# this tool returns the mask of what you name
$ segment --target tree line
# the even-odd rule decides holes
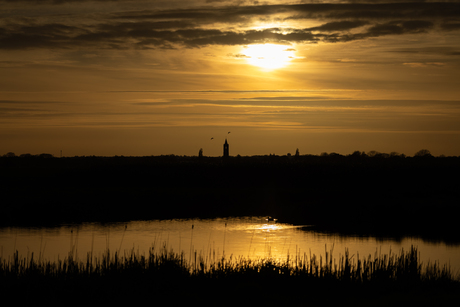
[[[396,152],[384,153],[373,150],[366,153],[365,151],[355,151],[351,154],[345,155],[334,152],[329,153],[323,152],[318,156],[325,157],[341,157],[345,156],[358,157],[364,157],[387,158],[402,158],[411,157],[401,153]],[[6,158],[55,158],[55,156],[51,154],[47,153],[35,154],[26,153],[17,155],[13,152],[8,152],[0,156]],[[414,154],[413,157],[419,157],[430,158],[435,156],[431,154],[430,150],[426,149],[421,149]],[[280,156],[293,157],[300,157],[299,149],[297,147],[295,155],[292,155],[289,153]],[[155,157],[190,157],[170,154],[168,155],[161,155]],[[279,155],[273,154],[259,156],[258,154],[252,157],[279,157]],[[205,157],[201,148],[197,157],[201,158]],[[316,156],[311,154],[301,156]],[[446,157],[445,155],[440,155],[439,158]],[[114,156],[117,157],[126,157],[124,156]],[[241,155],[237,155],[236,157],[241,157]],[[94,155],[88,157],[95,157]]]

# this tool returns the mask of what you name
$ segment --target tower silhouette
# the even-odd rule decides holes
[[[225,139],[225,142],[223,146],[223,157],[228,157],[229,155],[229,145],[227,141],[227,139]]]

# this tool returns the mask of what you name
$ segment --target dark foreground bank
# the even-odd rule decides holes
[[[325,259],[299,254],[284,262],[278,262],[271,259],[247,260],[243,258],[235,259],[228,258],[212,262],[199,255],[189,262],[181,255],[172,252],[150,250],[149,255],[140,255],[133,251],[125,252],[121,255],[107,252],[97,260],[89,256],[85,259],[75,259],[72,255],[54,262],[45,261],[31,255],[23,259],[17,254],[11,259],[0,259],[0,287],[4,301],[14,301],[21,304],[71,305],[132,304],[146,303],[153,304],[215,306],[288,306],[295,305],[324,306],[451,306],[460,300],[460,280],[445,267],[419,264],[417,249],[391,255],[382,255],[376,258],[345,254],[341,259],[333,260],[327,254]]]
[[[460,157],[438,157],[370,156],[354,155],[232,157],[226,158],[162,156],[154,157],[90,157],[56,158],[25,157],[0,158],[0,173],[2,198],[0,226],[45,226],[63,223],[96,222],[180,218],[208,218],[228,216],[256,216],[269,215],[289,223],[314,225],[319,229],[344,233],[356,233],[397,238],[409,235],[455,243],[460,242],[457,213],[460,202]]]

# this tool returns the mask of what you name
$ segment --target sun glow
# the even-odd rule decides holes
[[[278,69],[287,66],[291,60],[295,58],[295,51],[292,47],[284,45],[268,44],[259,44],[257,45],[250,45],[246,46],[242,52],[245,56],[248,63],[251,65],[257,66],[269,70]]]

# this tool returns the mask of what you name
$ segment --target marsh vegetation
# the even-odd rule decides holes
[[[413,157],[396,154],[364,154],[356,152],[347,156],[335,154],[282,156],[234,157],[227,158],[162,156],[156,157],[81,157],[66,158],[40,157],[0,157],[0,163],[3,198],[0,226],[51,226],[66,223],[99,222],[97,223],[174,218],[206,218],[236,216],[273,216],[286,223],[311,225],[322,231],[397,238],[412,236],[458,244],[460,239],[455,212],[458,208],[460,157],[435,157],[421,153]],[[338,259],[332,257],[332,251],[326,252],[325,257],[296,253],[282,261],[268,257],[257,259],[239,257],[217,258],[210,255],[190,254],[188,259],[179,253],[161,248],[151,250],[146,254],[130,250],[107,251],[98,257],[90,255],[82,259],[71,253],[65,258],[51,261],[31,252],[24,258],[16,252],[12,257],[0,259],[0,287],[5,294],[26,303],[38,303],[76,305],[83,304],[160,302],[169,297],[173,306],[194,303],[209,305],[272,305],[289,304],[370,306],[394,304],[447,305],[459,300],[459,279],[448,268],[437,263],[420,263],[417,249],[386,255],[359,255],[346,253]]]
[[[337,259],[333,257],[333,250],[327,251],[324,258],[309,254],[294,254],[284,261],[269,258],[251,259],[227,257],[215,258],[211,255],[195,254],[189,261],[183,254],[168,250],[164,246],[155,250],[153,246],[147,254],[141,254],[132,249],[121,253],[108,250],[98,258],[89,253],[85,259],[77,259],[72,251],[66,257],[53,262],[41,259],[33,254],[22,257],[16,253],[9,259],[0,259],[0,286],[6,297],[20,297],[22,303],[38,303],[75,305],[82,304],[115,303],[132,303],[161,300],[166,297],[171,299],[170,304],[175,305],[190,303],[217,304],[225,306],[259,304],[269,305],[302,303],[327,305],[339,303],[343,305],[365,305],[376,299],[386,302],[413,303],[444,305],[460,298],[459,277],[452,274],[448,267],[434,263],[420,264],[418,249],[402,250],[394,254],[350,255],[346,250],[343,256]]]

